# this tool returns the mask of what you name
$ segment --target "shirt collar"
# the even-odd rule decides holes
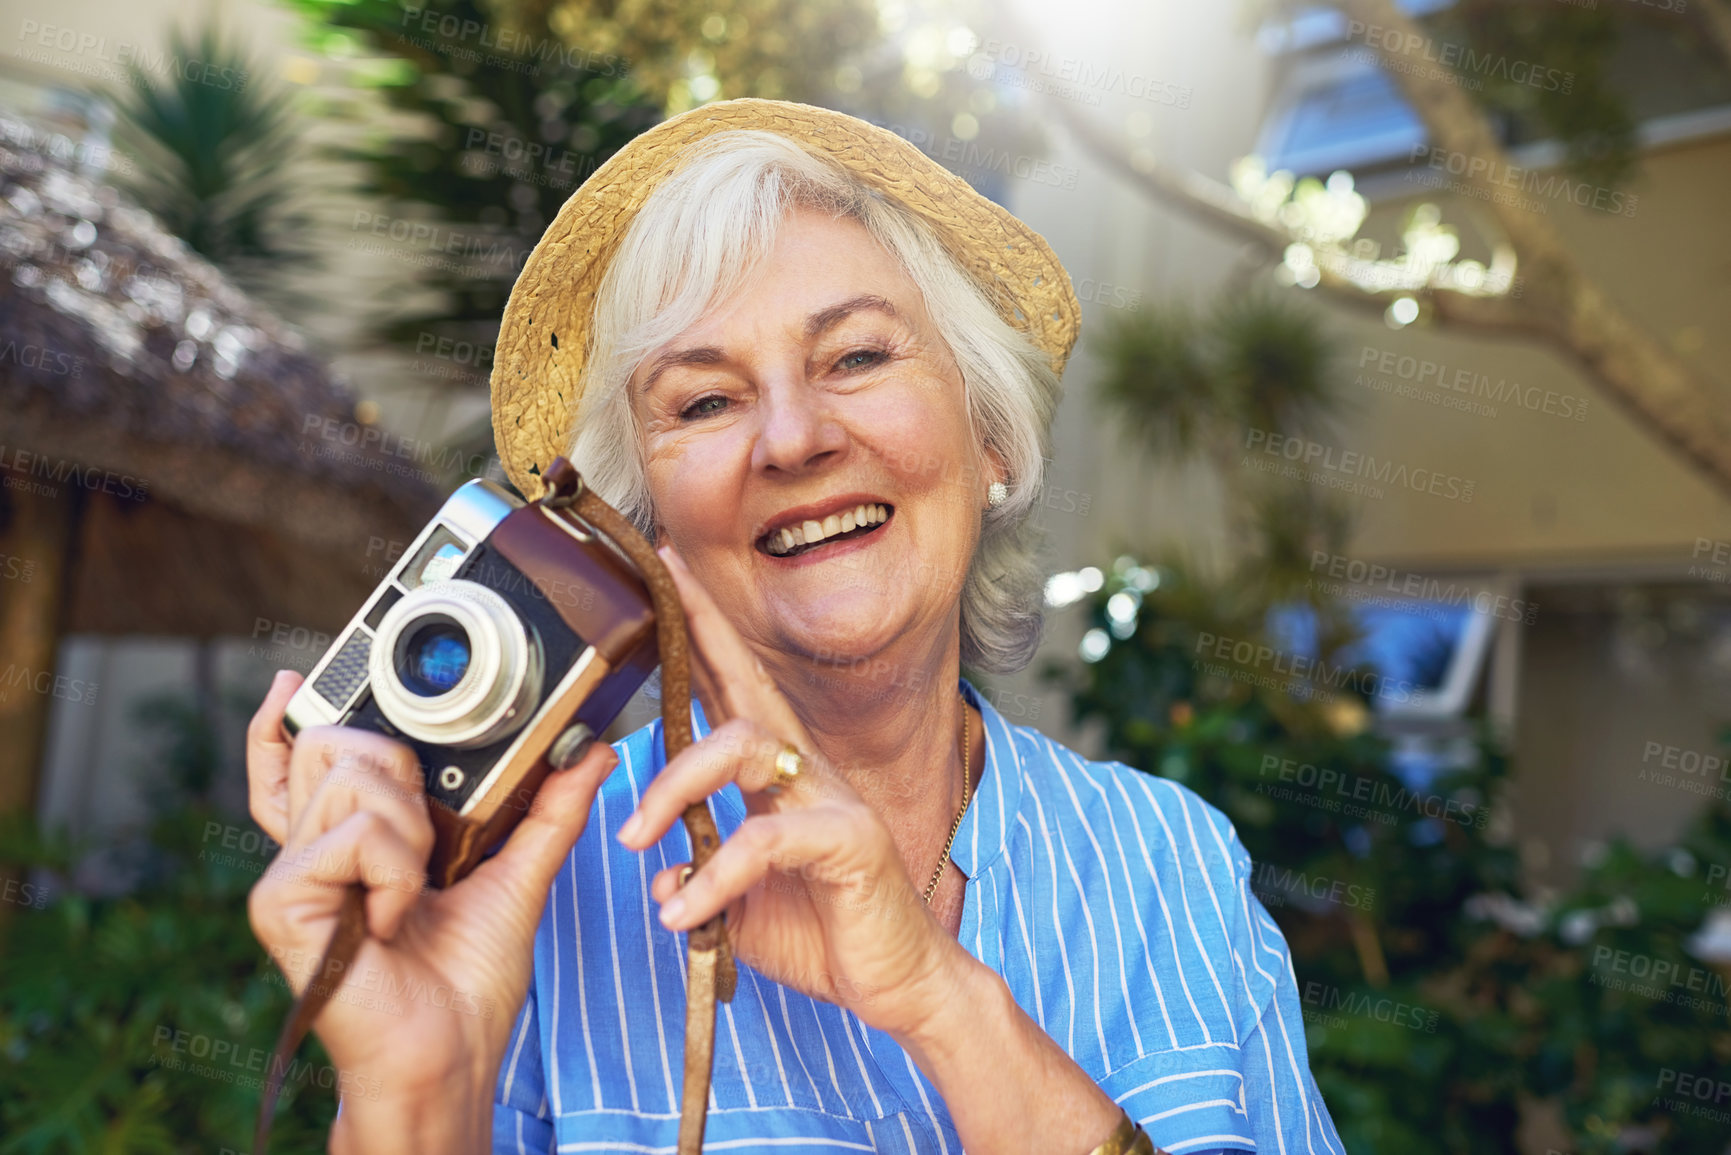
[[[965,698],[979,709],[984,725],[984,767],[977,791],[970,801],[951,851],[951,859],[971,881],[989,869],[1004,851],[1009,839],[1009,828],[1019,810],[1025,773],[1023,753],[1010,726],[985,696],[963,678],[960,687]]]
[[[981,780],[957,831],[950,858],[971,881],[990,867],[1002,854],[1009,840],[1010,826],[1019,810],[1025,774],[1023,752],[1009,724],[985,696],[963,678],[958,685],[965,698],[979,709],[984,723],[985,760]],[[724,829],[732,830],[744,817],[743,800],[736,787],[730,784],[714,797],[718,816]],[[692,699],[693,740],[704,738],[711,731],[698,700]]]

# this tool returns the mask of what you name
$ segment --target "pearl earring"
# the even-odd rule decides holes
[[[994,508],[999,506],[1008,498],[1008,488],[1002,481],[994,481],[989,485],[987,498],[988,506]]]

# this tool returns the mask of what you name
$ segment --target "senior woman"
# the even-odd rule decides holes
[[[660,544],[687,607],[696,654],[695,744],[664,767],[658,722],[552,778],[504,850],[447,892],[369,891],[367,940],[348,980],[376,989],[465,991],[464,1014],[412,996],[395,1016],[338,995],[316,1025],[335,1062],[380,1093],[344,1100],[332,1151],[672,1152],[686,980],[680,933],[724,911],[741,965],[737,995],[720,1010],[707,1136],[710,1150],[1074,1153],[1128,1149],[1126,1116],[1168,1151],[1342,1152],[1307,1065],[1301,1009],[1283,937],[1249,890],[1250,861],[1225,817],[1177,784],[1080,756],[1004,719],[960,675],[961,665],[1004,673],[1026,664],[1039,636],[1038,577],[1027,525],[1078,310],[1065,273],[1040,238],[900,139],[847,116],[777,101],[731,101],[685,113],[637,139],[573,195],[521,276],[505,317],[494,379],[495,431],[512,477],[533,495],[536,471],[561,452]],[[313,871],[273,872],[253,891],[253,926],[278,959],[316,957],[337,918],[338,883],[423,867],[432,837],[411,756],[382,737],[341,730],[291,748],[278,725],[296,676],[282,674],[254,721],[248,754],[255,816]],[[708,797],[724,841],[713,860],[689,878],[681,810]],[[797,778],[778,780],[774,753],[789,743],[805,755]]]

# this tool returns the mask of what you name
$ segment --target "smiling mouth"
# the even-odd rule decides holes
[[[887,521],[894,507],[883,504],[861,504],[854,509],[771,531],[759,539],[757,546],[762,552],[774,557],[793,557],[825,544],[867,536],[879,530]]]

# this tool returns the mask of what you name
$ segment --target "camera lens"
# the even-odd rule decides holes
[[[459,683],[470,664],[471,652],[469,639],[465,631],[453,621],[431,621],[417,628],[406,641],[398,673],[406,689],[421,697],[437,697],[447,693]]]
[[[416,588],[398,599],[381,619],[367,660],[371,690],[384,717],[411,739],[442,746],[480,747],[514,732],[531,717],[542,688],[543,660],[540,644],[532,629],[498,593],[473,581],[453,577]]]

